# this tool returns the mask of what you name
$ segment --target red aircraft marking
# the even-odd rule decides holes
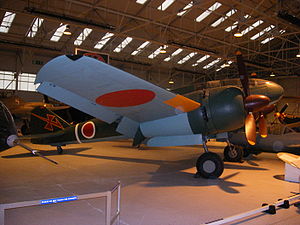
[[[90,121],[86,123],[82,126],[81,131],[82,134],[85,138],[90,139],[94,137],[95,135],[95,126],[93,122]]]
[[[155,97],[155,93],[153,91],[142,89],[128,89],[130,90],[125,90],[108,93],[100,96],[96,98],[96,103],[97,103],[103,106],[112,107],[124,107],[137,106],[149,102]]]
[[[53,126],[57,127],[58,128],[63,129],[63,127],[59,121],[55,116],[50,114],[46,114],[47,118],[42,117],[36,114],[33,113],[31,114],[38,118],[46,122],[47,122],[47,123],[44,128],[45,129],[51,131],[55,130],[54,129]]]

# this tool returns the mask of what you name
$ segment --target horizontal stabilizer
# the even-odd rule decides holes
[[[290,153],[279,153],[277,154],[278,158],[279,158],[283,161],[295,167],[300,169],[300,156],[295,155]]]

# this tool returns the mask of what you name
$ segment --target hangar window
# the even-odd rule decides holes
[[[32,23],[32,25],[31,25],[27,34],[27,37],[35,37],[36,33],[37,35],[38,30],[41,26],[44,20],[45,19],[39,18],[35,18]]]
[[[92,31],[93,30],[89,28],[85,28],[80,34],[74,42],[74,45],[78,45],[78,46],[82,44],[82,43],[88,36]]]
[[[221,58],[217,58],[217,59],[209,63],[202,68],[204,69],[208,69],[217,63],[221,60]]]
[[[226,67],[229,67],[233,62],[229,60],[229,61],[226,62],[219,67],[221,68],[216,69],[216,71],[220,71],[222,69]]]
[[[11,26],[16,14],[11,12],[6,12],[3,18],[0,28],[0,32],[4,33],[8,33],[9,30]]]
[[[254,40],[260,37],[266,33],[267,32],[268,32],[274,28],[276,27],[273,25],[271,25],[265,28],[265,29],[251,37],[251,38],[249,39]]]
[[[210,55],[206,55],[202,57],[196,61],[197,62],[192,65],[192,66],[196,66],[200,63],[204,61],[210,57]]]
[[[194,3],[194,1],[192,1],[186,5],[183,9],[179,10],[179,13],[178,11],[177,16],[182,16],[187,13],[190,8],[193,7]]]
[[[165,58],[164,61],[170,61],[173,57],[177,55],[183,51],[184,50],[180,48],[178,49],[172,53],[169,57]]]
[[[218,9],[221,5],[222,7],[222,4],[218,2],[216,2],[204,12],[199,16],[196,19],[197,22],[201,22],[203,20],[208,16],[214,11]]]
[[[131,55],[136,55],[140,53],[140,52],[151,42],[147,41],[143,43],[136,49],[136,50],[131,53]]]
[[[167,9],[175,0],[165,0],[160,6],[159,5],[157,9],[163,11]]]
[[[36,74],[25,73],[21,73],[19,76],[18,81],[18,90],[27,91],[36,91],[37,84],[36,86],[34,83],[34,82],[36,78]]]
[[[242,34],[243,35],[244,35],[252,30],[256,27],[257,27],[264,22],[261,20],[259,20],[257,21],[250,26],[245,29],[241,32]]]
[[[136,0],[136,3],[140,4],[144,4],[147,0]]]
[[[157,49],[151,54],[147,57],[151,59],[152,59],[156,57],[156,56],[160,54],[161,51],[164,47],[165,49],[169,46],[165,45],[163,46],[161,46]]]
[[[62,36],[65,30],[66,30],[67,24],[65,24],[64,26],[62,22],[59,27],[57,29],[53,35],[50,40],[56,42],[58,42]]]
[[[272,37],[269,37],[265,39],[262,41],[260,42],[263,44],[265,44],[270,41],[274,39],[274,36],[270,36]],[[285,33],[285,30],[281,30],[280,29],[279,34],[281,34]]]
[[[16,86],[15,77],[13,72],[9,71],[0,71],[0,88],[2,89],[11,90],[15,90]]]
[[[122,41],[123,42],[119,44],[113,51],[116,52],[120,52],[134,39],[130,37],[127,37],[126,39]]]
[[[179,61],[176,63],[181,64],[182,64],[189,60],[190,59],[197,54],[197,52],[193,52],[189,54]]]
[[[225,30],[227,32],[229,32],[236,28],[239,22],[240,21],[235,21],[232,26],[227,27]],[[249,16],[248,14],[244,16],[244,19],[247,19],[251,17],[252,16]]]
[[[226,13],[226,15],[220,18],[210,25],[213,27],[216,27],[227,19],[235,13],[238,11],[234,9],[233,9],[231,10],[230,11]]]
[[[105,44],[110,40],[113,35],[114,37],[114,34],[112,33],[107,32],[101,39],[94,47],[94,48],[98,49],[102,49]]]

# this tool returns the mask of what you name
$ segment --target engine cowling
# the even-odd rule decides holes
[[[212,134],[225,132],[237,129],[243,126],[246,113],[244,108],[243,97],[243,93],[240,88],[234,87],[219,87],[210,90],[205,95],[202,100],[202,106],[194,111],[188,113],[188,117],[192,128],[194,133]]]

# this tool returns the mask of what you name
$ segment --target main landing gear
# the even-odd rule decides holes
[[[228,143],[228,144],[224,149],[224,160],[230,162],[242,162],[244,152],[242,147],[241,147]]]
[[[203,145],[205,151],[198,159],[196,164],[197,172],[195,175],[196,178],[200,177],[209,178],[217,178],[222,174],[224,169],[224,165],[223,161],[220,156],[215,153],[211,152],[209,152],[205,141],[204,140]]]
[[[63,150],[61,146],[57,146],[57,150],[58,154],[62,154],[63,152]]]

